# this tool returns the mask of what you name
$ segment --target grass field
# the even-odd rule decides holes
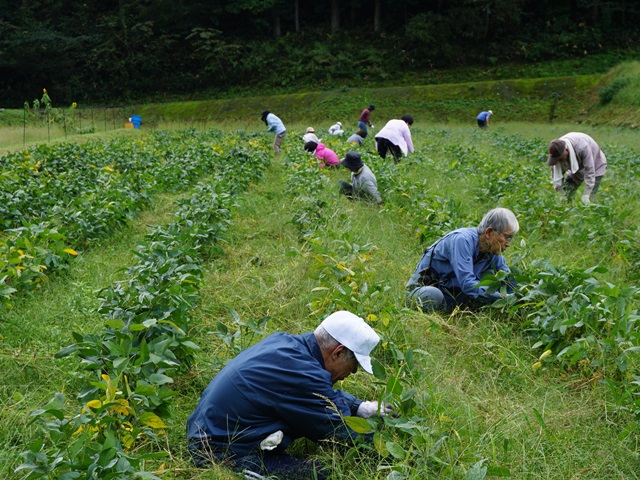
[[[640,209],[635,198],[640,140],[634,131],[611,127],[501,122],[498,117],[487,132],[469,125],[417,123],[412,130],[417,152],[396,166],[375,156],[371,138],[359,150],[376,175],[386,205],[379,207],[338,197],[335,181],[348,178],[347,171],[319,172],[298,139],[307,124],[290,124],[283,156],[274,158],[263,179],[238,198],[222,253],[206,262],[200,300],[189,334],[201,349],[189,371],[175,383],[174,417],[164,435],[139,447],[143,451],[167,451],[170,457],[145,466],[162,478],[237,478],[221,468],[203,472],[191,467],[186,450],[183,426],[204,387],[227,360],[268,333],[283,330],[299,333],[313,329],[326,313],[345,307],[368,319],[384,339],[374,354],[385,368],[386,378],[373,378],[360,371],[337,386],[364,398],[414,402],[405,412],[413,425],[381,424],[383,447],[346,449],[330,444],[319,447],[300,441],[293,446],[293,452],[314,454],[334,465],[334,479],[415,478],[621,479],[640,477],[637,389],[632,386],[639,365],[637,354],[629,355],[626,371],[617,370],[605,332],[573,363],[554,350],[538,370],[533,368],[545,347],[535,347],[542,335],[530,323],[536,311],[546,312],[544,303],[517,310],[487,309],[475,313],[457,310],[450,315],[417,313],[404,308],[404,285],[426,246],[448,229],[477,224],[484,212],[498,205],[514,209],[522,229],[506,255],[508,263],[532,274],[548,268],[536,261],[577,272],[604,265],[608,271],[587,279],[624,287],[638,283],[637,224]],[[90,333],[101,328],[96,291],[126,276],[124,270],[133,262],[131,251],[153,225],[167,223],[175,208],[173,194],[154,197],[151,207],[126,229],[82,254],[66,274],[53,278],[33,296],[21,298],[12,310],[3,312],[0,329],[2,343],[0,393],[0,478],[24,478],[25,473],[12,473],[22,461],[19,454],[42,434],[30,420],[30,413],[46,404],[56,391],[73,398],[82,385],[74,358],[54,359],[53,355],[71,342],[70,332]],[[575,129],[592,135],[607,153],[610,165],[599,195],[599,206],[562,203],[552,190],[543,152],[548,141]],[[629,303],[629,331],[636,331],[637,297]],[[326,140],[342,156],[350,147],[342,140]],[[586,327],[569,328],[574,338],[588,337]],[[265,150],[272,141],[270,133],[255,138]],[[389,392],[389,379],[396,379],[401,391]],[[572,277],[564,270],[554,275],[569,282]],[[264,130],[258,120],[247,129]],[[556,306],[571,312],[569,303]]]

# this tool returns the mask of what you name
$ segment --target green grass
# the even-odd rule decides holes
[[[214,335],[219,321],[234,330],[232,310],[243,320],[268,317],[267,331],[305,332],[314,328],[320,318],[311,306],[322,299],[315,287],[333,287],[331,278],[315,276],[319,265],[316,253],[324,247],[338,258],[341,246],[373,244],[363,277],[388,288],[375,297],[363,298],[358,308],[379,318],[373,325],[385,338],[374,354],[393,373],[393,352],[387,341],[401,350],[413,349],[416,365],[401,378],[405,386],[418,389],[424,425],[432,432],[419,443],[398,435],[395,439],[410,451],[406,459],[382,458],[370,451],[346,458],[343,450],[328,445],[317,449],[300,441],[293,448],[298,454],[310,450],[335,466],[335,479],[383,479],[393,466],[411,478],[464,478],[469,467],[484,459],[490,467],[508,470],[512,479],[594,478],[603,479],[640,478],[639,427],[632,408],[619,406],[614,393],[601,381],[608,372],[582,363],[571,368],[547,361],[539,371],[532,368],[540,353],[522,326],[523,318],[485,309],[479,313],[421,314],[404,309],[404,285],[425,247],[418,237],[408,208],[423,201],[425,213],[436,195],[459,203],[457,208],[440,204],[437,218],[477,224],[483,213],[496,205],[496,198],[481,191],[485,181],[477,172],[489,161],[496,175],[536,164],[536,175],[525,184],[511,184],[499,201],[508,206],[528,195],[552,204],[548,171],[540,157],[549,141],[573,130],[591,134],[615,161],[621,148],[640,150],[638,132],[614,126],[514,120],[516,108],[505,115],[496,107],[490,130],[483,132],[475,127],[475,104],[452,101],[442,108],[459,110],[459,115],[446,124],[426,120],[428,104],[409,100],[417,121],[413,129],[417,153],[395,167],[376,158],[370,138],[361,150],[376,173],[386,205],[381,208],[337,196],[335,181],[348,178],[345,170],[330,171],[316,199],[322,202],[322,227],[313,246],[302,240],[292,218],[310,199],[291,190],[283,157],[275,158],[264,179],[240,197],[223,255],[210,261],[191,335],[202,349],[190,371],[176,384],[175,418],[164,440],[146,447],[167,450],[171,457],[156,472],[166,478],[238,478],[224,469],[198,470],[192,467],[185,448],[184,425],[204,386],[236,352]],[[0,478],[23,478],[13,472],[25,447],[39,432],[29,424],[31,412],[43,406],[59,390],[72,397],[78,392],[72,359],[54,360],[53,353],[70,342],[70,331],[85,333],[101,328],[96,291],[123,277],[123,269],[132,263],[131,250],[152,225],[165,222],[174,209],[171,196],[163,196],[124,232],[80,256],[66,275],[58,277],[0,318],[1,351],[0,360]],[[585,269],[601,262],[611,269],[605,277],[612,282],[635,282],[638,276],[598,229],[601,223],[616,232],[637,224],[640,212],[634,199],[638,180],[620,164],[611,163],[600,193],[602,205],[611,210],[611,217],[599,219],[594,210],[575,208],[563,213],[564,224],[555,231],[544,231],[544,222],[557,210],[516,211],[522,226],[519,237],[507,254],[508,263],[528,249],[528,259],[548,259],[556,265]],[[309,124],[324,130],[334,119],[321,116],[289,122],[284,152],[299,156],[301,134]],[[385,387],[361,371],[338,386],[365,398],[375,398]],[[252,115],[225,122],[223,129],[265,130],[258,117]],[[168,128],[211,126],[209,122],[184,120],[161,123]],[[384,190],[396,185],[397,178],[417,187],[404,196]],[[327,138],[327,143],[341,155],[350,149],[343,139]],[[243,348],[261,339],[260,335],[244,332],[239,341]],[[2,145],[18,149],[21,139],[15,130]],[[389,110],[376,109],[374,124],[382,126]],[[421,222],[431,239],[441,224]],[[99,135],[137,135],[142,132],[123,130]],[[369,102],[364,95],[349,103],[352,107]],[[517,152],[506,146],[514,143],[526,146]],[[83,135],[66,141],[79,141],[95,136]],[[264,134],[263,142],[271,142],[272,134]]]

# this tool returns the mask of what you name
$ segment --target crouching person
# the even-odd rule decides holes
[[[187,435],[191,456],[198,467],[205,467],[212,462],[222,462],[249,478],[274,475],[286,479],[326,478],[329,473],[324,467],[309,459],[295,457],[285,453],[287,446],[298,438],[304,437],[314,441],[333,438],[349,440],[358,435],[346,426],[342,417],[347,416],[367,417],[391,413],[389,405],[385,404],[380,407],[376,401],[365,402],[348,393],[333,388],[333,384],[356,372],[359,366],[368,373],[372,373],[370,353],[379,342],[379,336],[363,319],[347,311],[339,311],[328,316],[314,331],[299,335],[275,333],[242,352],[225,366],[213,379],[201,395],[198,405],[187,421]]]
[[[485,272],[509,271],[502,253],[508,247],[519,229],[519,225],[514,213],[505,208],[497,208],[488,212],[483,218],[477,228],[461,228],[450,232],[438,240],[426,250],[407,284],[407,302],[409,306],[424,310],[447,310],[459,305],[473,308],[492,303],[502,297],[499,292],[487,293],[488,287],[476,287]]]
[[[349,152],[340,163],[346,168],[351,171],[351,184],[341,179],[338,183],[340,187],[340,192],[350,198],[362,198],[373,201],[378,204],[382,203],[382,199],[378,191],[376,178],[372,171],[362,161],[359,152]]]

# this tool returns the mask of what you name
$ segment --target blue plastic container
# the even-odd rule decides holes
[[[138,115],[132,115],[131,118],[131,123],[133,123],[134,128],[139,129],[141,125],[142,121],[142,117]]]

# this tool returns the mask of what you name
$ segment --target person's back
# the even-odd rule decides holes
[[[319,165],[322,167],[327,166],[334,167],[339,165],[339,159],[336,153],[321,143],[318,143],[314,153],[316,157],[324,162]]]
[[[331,126],[328,131],[331,135],[341,136],[344,132],[342,129],[342,125],[341,122],[337,122],[337,123]]]
[[[237,455],[246,455],[258,449],[260,442],[272,433],[281,430],[284,436],[279,448],[284,449],[294,440],[303,436],[315,440],[322,438],[327,430],[327,419],[323,419],[322,425],[308,425],[313,418],[313,412],[307,412],[301,399],[316,395],[323,395],[330,399],[335,396],[331,388],[331,377],[319,361],[319,350],[313,352],[314,344],[313,333],[294,335],[286,333],[275,333],[235,357],[217,374],[204,391],[196,408],[187,420],[187,437],[194,447],[203,448],[202,442],[215,451],[225,452],[230,449]],[[350,415],[350,407],[335,397],[341,414]],[[335,421],[339,421],[339,415],[335,414]]]

